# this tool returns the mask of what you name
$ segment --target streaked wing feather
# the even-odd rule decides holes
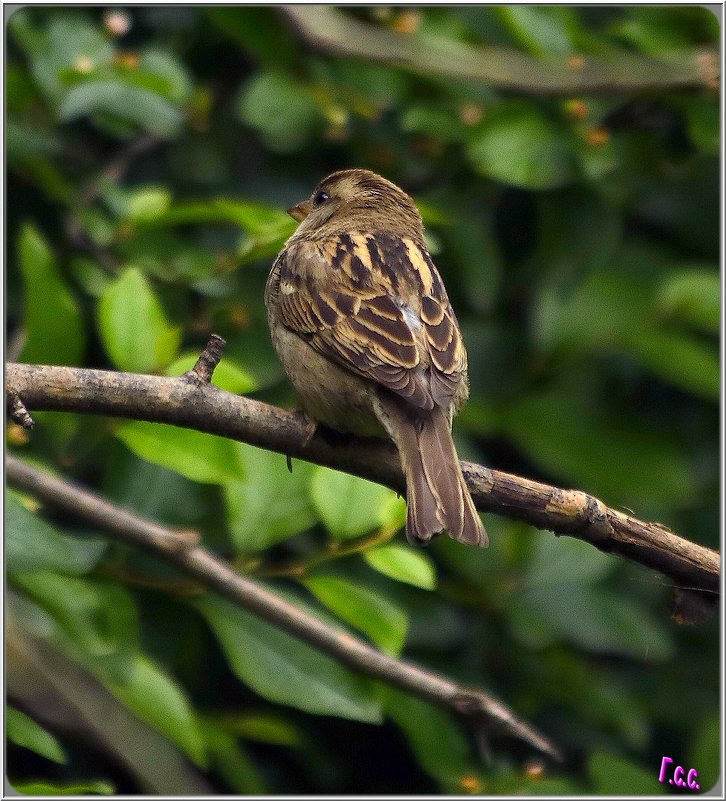
[[[304,336],[316,350],[347,368],[379,383],[418,408],[429,409],[435,405],[448,406],[457,389],[466,366],[466,358],[457,324],[438,273],[425,250],[411,241],[388,235],[368,237],[359,234],[342,237],[334,252],[328,242],[321,248],[304,242],[281,255],[278,312],[284,325]],[[417,340],[410,323],[410,308],[405,315],[398,289],[405,281],[423,295],[420,312],[424,335]],[[422,359],[421,347],[428,351],[431,364],[425,371],[417,369]]]

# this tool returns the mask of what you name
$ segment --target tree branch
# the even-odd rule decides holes
[[[27,430],[33,429],[35,423],[31,416],[28,412],[18,394],[12,386],[8,385],[6,388],[7,403],[6,404],[8,416],[18,425]]]
[[[481,731],[482,727],[517,738],[559,761],[563,757],[554,743],[512,712],[505,704],[483,690],[462,686],[407,662],[390,657],[340,629],[332,627],[230,569],[226,564],[190,540],[184,532],[175,532],[141,518],[63,480],[51,476],[9,454],[6,458],[6,473],[10,483],[47,503],[106,531],[118,539],[134,546],[141,547],[176,567],[202,584],[314,647],[325,652],[355,671],[386,682],[453,712]]]
[[[362,476],[405,493],[405,485],[397,451],[391,442],[351,438],[343,444],[327,437],[322,429],[311,435],[309,424],[301,415],[223,391],[204,381],[143,375],[65,367],[7,364],[6,379],[28,409],[64,411],[108,415],[171,424],[212,433]],[[608,507],[589,494],[576,490],[562,489],[464,461],[461,467],[477,508],[527,522],[535,527],[582,539],[602,551],[612,553],[658,571],[672,579],[680,590],[679,599],[700,597],[703,604],[715,607],[719,595],[720,553],[682,538],[657,523],[646,522]],[[689,616],[678,601],[681,615]]]
[[[79,191],[74,203],[74,208],[68,213],[65,223],[66,236],[72,245],[87,253],[109,274],[115,274],[119,267],[119,262],[108,250],[96,243],[92,236],[85,230],[78,212],[88,207],[98,198],[104,182],[118,182],[128,170],[134,160],[158,144],[158,139],[151,134],[145,133],[125,145],[110,159],[95,178],[90,181]]]
[[[537,58],[513,49],[497,46],[480,46],[429,37],[424,41],[414,34],[404,34],[359,20],[332,7],[311,5],[297,6],[281,7],[300,38],[314,48],[323,52],[391,64],[417,72],[477,81],[499,88],[534,94],[603,93],[629,92],[678,87],[714,87],[718,82],[719,59],[717,51],[711,48],[689,49],[658,59],[622,51],[608,57],[574,53]]]

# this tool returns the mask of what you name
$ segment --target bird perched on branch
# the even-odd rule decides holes
[[[468,398],[467,356],[456,319],[441,278],[426,249],[422,220],[413,200],[395,184],[368,170],[350,169],[333,173],[319,183],[310,197],[287,210],[300,224],[276,259],[267,282],[265,298],[273,344],[307,416],[336,430],[367,436],[388,434],[398,447],[406,479],[407,511],[406,535],[410,543],[423,545],[445,530],[459,542],[486,547],[488,538],[463,478],[451,433],[451,420]]]

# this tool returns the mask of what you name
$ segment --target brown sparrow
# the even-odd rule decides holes
[[[336,171],[319,183],[310,198],[287,210],[300,224],[275,261],[266,285],[265,298],[273,344],[304,410],[311,418],[337,430],[367,436],[388,434],[398,447],[407,483],[407,539],[414,544],[425,544],[444,530],[459,542],[486,547],[488,538],[465,483],[451,434],[451,420],[468,398],[467,356],[458,325],[441,278],[427,251],[421,217],[412,199],[400,188],[375,173],[360,169]]]

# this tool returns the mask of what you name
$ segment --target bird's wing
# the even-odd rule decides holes
[[[415,407],[429,410],[434,404],[448,407],[466,369],[466,355],[455,318],[440,278],[425,249],[410,239],[384,234],[353,234],[321,242],[302,241],[290,245],[278,258],[279,276],[277,310],[282,324],[306,339],[316,350],[346,368],[376,382],[397,394]]]

